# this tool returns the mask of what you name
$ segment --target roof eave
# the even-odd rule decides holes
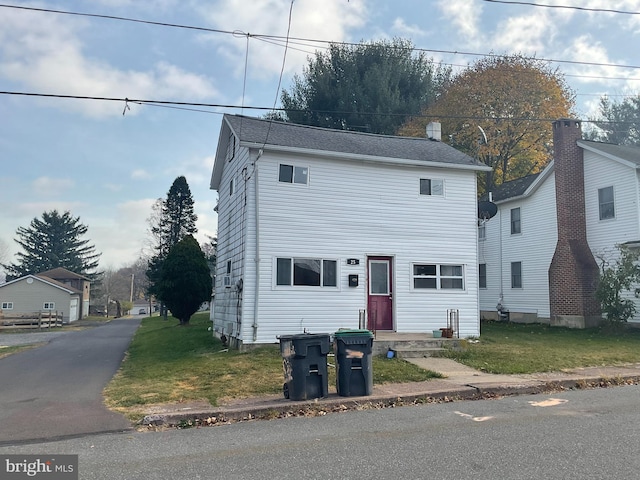
[[[278,152],[311,155],[315,155],[345,160],[355,160],[381,164],[431,167],[438,168],[447,168],[478,171],[490,171],[491,167],[484,165],[469,165],[441,162],[384,157],[331,151],[274,145],[267,145],[260,143],[241,141],[240,146],[252,149],[267,150]]]

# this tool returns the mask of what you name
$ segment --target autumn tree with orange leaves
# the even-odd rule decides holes
[[[546,62],[518,55],[485,57],[457,75],[436,103],[422,112],[424,116],[413,118],[399,129],[399,135],[424,136],[426,125],[431,121],[441,121],[443,141],[492,167],[492,171],[481,174],[478,185],[479,193],[490,191],[504,182],[543,170],[552,157],[552,120],[571,117],[575,99],[575,95],[566,84],[563,75],[557,70],[551,69]]]

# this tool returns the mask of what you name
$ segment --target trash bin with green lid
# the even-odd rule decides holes
[[[283,358],[284,380],[283,391],[284,397],[293,400],[304,400],[324,397],[328,397],[327,355],[330,349],[330,334],[306,334],[285,335],[279,336],[281,354]]]
[[[334,333],[334,351],[336,358],[336,384],[338,396],[364,396],[371,395],[373,390],[372,359],[373,334],[368,330],[340,330]]]

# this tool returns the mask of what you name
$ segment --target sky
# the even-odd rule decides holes
[[[301,74],[309,56],[329,42],[377,41],[397,37],[407,38],[434,59],[458,71],[485,55],[518,53],[548,60],[561,71],[576,94],[576,115],[584,120],[595,115],[601,94],[616,100],[638,93],[640,82],[640,15],[589,10],[614,8],[623,12],[640,13],[640,0],[533,0],[529,1],[463,0],[166,0],[5,0],[0,7],[0,92],[0,107],[0,254],[5,250],[4,262],[14,262],[16,230],[53,209],[70,212],[89,228],[86,236],[101,254],[100,269],[117,268],[132,264],[148,246],[147,222],[154,200],[165,197],[175,178],[184,174],[191,189],[197,216],[198,240],[203,242],[217,231],[217,193],[208,187],[223,113],[261,116],[266,112],[250,108],[279,106],[280,89],[289,89],[294,74]],[[180,109],[126,102],[122,99],[186,102],[211,105]],[[28,10],[11,6],[81,13],[192,27],[184,28],[115,19]],[[15,93],[112,98],[118,101],[39,97]]]

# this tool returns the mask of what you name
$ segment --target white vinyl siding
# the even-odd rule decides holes
[[[223,187],[246,166],[248,180],[237,183],[237,196],[220,195],[218,227],[219,248],[214,311],[214,329],[227,335],[235,333],[244,344],[276,343],[279,335],[307,332],[315,333],[334,332],[340,328],[357,328],[359,310],[367,309],[367,257],[391,257],[395,328],[399,332],[430,332],[443,326],[448,308],[457,308],[460,313],[461,336],[479,336],[477,283],[478,285],[476,171],[398,165],[346,159],[325,158],[315,155],[278,153],[265,149],[258,159],[258,153],[241,145],[233,162],[225,162],[219,182]],[[336,287],[278,286],[277,258],[284,259],[318,259],[336,262]],[[412,287],[412,266],[416,263],[463,266],[463,289],[441,289],[436,296]],[[439,178],[446,187],[446,195],[429,195],[429,209],[409,185],[416,185],[416,178]],[[307,185],[279,181],[282,164],[307,169]],[[242,292],[236,286],[226,289],[221,286],[227,259],[232,259],[234,282],[243,279]],[[349,287],[348,275],[359,275],[359,287]]]
[[[502,294],[502,304],[511,312],[529,312],[536,311],[539,317],[546,318],[550,317],[548,271],[557,244],[556,212],[554,175],[551,171],[534,192],[528,197],[498,203],[498,213],[485,223],[486,229],[486,241],[478,242],[479,262],[486,264],[487,287],[480,290],[480,309],[484,311],[496,312],[496,306]],[[520,208],[521,218],[526,218],[527,229],[518,235],[511,235],[511,210],[515,208]],[[511,262],[521,262],[525,268],[522,288],[511,288]]]

